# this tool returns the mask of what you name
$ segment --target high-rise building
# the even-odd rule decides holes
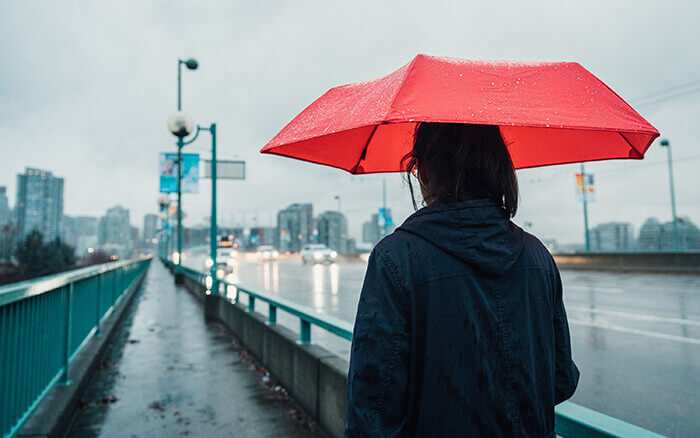
[[[634,241],[632,228],[632,224],[628,223],[614,222],[610,222],[597,225],[597,226],[591,229],[591,250],[594,251],[604,252],[629,251],[633,249],[634,245]]]
[[[661,224],[656,218],[648,218],[643,224],[640,229],[637,244],[637,248],[641,250],[657,250],[661,248]]]
[[[152,244],[156,237],[158,221],[158,216],[155,214],[147,214],[144,216],[143,227],[143,241],[147,244]]]
[[[132,247],[132,231],[129,216],[129,210],[118,205],[107,210],[106,214],[99,219],[98,228],[98,246],[102,249],[109,253],[117,254],[121,258],[129,258]]]
[[[279,233],[278,244],[278,249],[282,252],[299,252],[304,244],[313,243],[313,233],[314,229],[313,216],[313,208],[311,204],[297,204],[291,205],[285,209],[278,212],[277,221],[277,228]]]
[[[334,250],[342,254],[347,252],[348,226],[346,217],[341,213],[337,211],[326,211],[320,215],[317,219],[318,243],[324,244],[329,248]]]
[[[250,227],[249,241],[248,246],[253,249],[259,246],[264,245],[277,246],[276,238],[278,234],[277,233],[277,227]]]
[[[61,224],[63,216],[63,190],[64,182],[63,178],[56,177],[49,171],[32,168],[25,168],[25,174],[17,174],[17,195],[15,205],[15,219],[17,223],[20,235],[25,235],[35,230],[42,233],[46,241],[61,236]]]
[[[637,245],[638,249],[643,250],[672,250],[676,247],[673,232],[673,222],[671,221],[662,224],[654,218],[648,218],[640,229]],[[676,227],[678,235],[678,250],[700,249],[700,231],[696,225],[686,217],[679,217],[676,221]]]
[[[369,243],[374,246],[382,239],[384,230],[383,229],[383,218],[377,213],[373,213],[369,221],[363,223],[362,230],[362,241],[365,243]],[[393,224],[386,227],[386,235],[390,234],[395,228]],[[391,218],[391,210],[387,208],[387,217]]]
[[[378,214],[372,214],[370,220],[363,223],[362,228],[362,241],[365,243],[369,243],[374,246],[378,243],[381,238],[381,230],[380,230],[377,218],[378,218]]]
[[[98,219],[94,217],[84,216],[72,217],[64,215],[63,219],[61,239],[67,244],[74,247],[76,256],[83,257],[89,253],[89,249],[97,247],[98,241],[97,235]]]
[[[11,221],[11,211],[9,207],[9,201],[7,195],[5,186],[0,186],[0,227],[7,224]]]
[[[700,249],[700,231],[696,225],[686,217],[678,217],[677,220],[676,225],[678,236],[678,250],[691,250]],[[674,249],[675,243],[673,233],[673,224],[670,220],[669,222],[662,224],[660,240],[661,242],[661,249]]]

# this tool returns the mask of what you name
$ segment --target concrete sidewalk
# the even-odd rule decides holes
[[[316,435],[303,420],[293,419],[302,416],[297,405],[281,394],[267,388],[248,362],[247,356],[218,326],[204,322],[202,306],[183,288],[173,286],[173,278],[159,262],[153,261],[141,290],[117,335],[113,346],[83,398],[82,407],[77,413],[68,436],[167,436],[304,437]]]

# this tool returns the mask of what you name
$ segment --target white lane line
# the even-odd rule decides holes
[[[592,286],[594,285],[589,286],[579,285],[564,285],[563,289],[566,291],[571,290],[575,291],[590,292],[615,293],[623,293],[624,291],[622,288],[612,287]]]
[[[613,316],[630,319],[655,322],[659,322],[690,326],[695,326],[700,327],[700,321],[678,318],[671,318],[639,313],[634,313],[595,308],[590,308],[585,306],[573,305],[566,305],[565,308],[574,311]]]
[[[648,331],[624,327],[602,322],[594,322],[571,319],[568,319],[569,324],[585,326],[604,329],[626,333],[633,334],[655,338],[680,342],[698,345],[700,345],[700,339],[680,336],[671,335]]]

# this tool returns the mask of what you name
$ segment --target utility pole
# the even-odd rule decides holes
[[[212,154],[211,167],[212,189],[211,211],[210,226],[210,256],[213,262],[210,268],[210,273],[212,280],[212,294],[218,294],[219,290],[219,283],[216,274],[216,268],[217,250],[218,245],[217,238],[218,234],[217,223],[217,167],[216,144],[216,124],[212,123],[208,129],[210,133],[212,141]]]
[[[586,252],[590,252],[590,241],[588,220],[587,203],[587,189],[586,176],[584,167],[584,163],[581,163],[582,192],[582,198],[584,219],[585,235],[585,244]]]
[[[674,184],[673,170],[672,163],[672,155],[670,143],[667,139],[663,139],[660,144],[661,146],[666,148],[667,150],[669,176],[670,192],[671,199],[672,217],[672,225],[673,235],[674,249],[679,251],[680,245],[680,241],[678,233],[677,220],[676,206]]]

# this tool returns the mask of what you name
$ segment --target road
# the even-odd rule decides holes
[[[625,274],[594,272],[562,271],[565,304],[568,312],[574,358],[581,371],[581,380],[573,401],[590,408],[668,436],[693,436],[700,427],[700,277],[658,274]],[[303,265],[297,257],[270,263],[258,263],[251,257],[239,257],[238,269],[228,278],[246,288],[288,298],[322,313],[353,322],[365,269],[364,262],[352,261],[329,265]],[[344,357],[349,357],[349,343],[320,329],[313,329],[312,336],[313,341]],[[279,313],[278,321],[298,331],[298,320]],[[203,270],[203,257],[192,256],[183,263]]]

